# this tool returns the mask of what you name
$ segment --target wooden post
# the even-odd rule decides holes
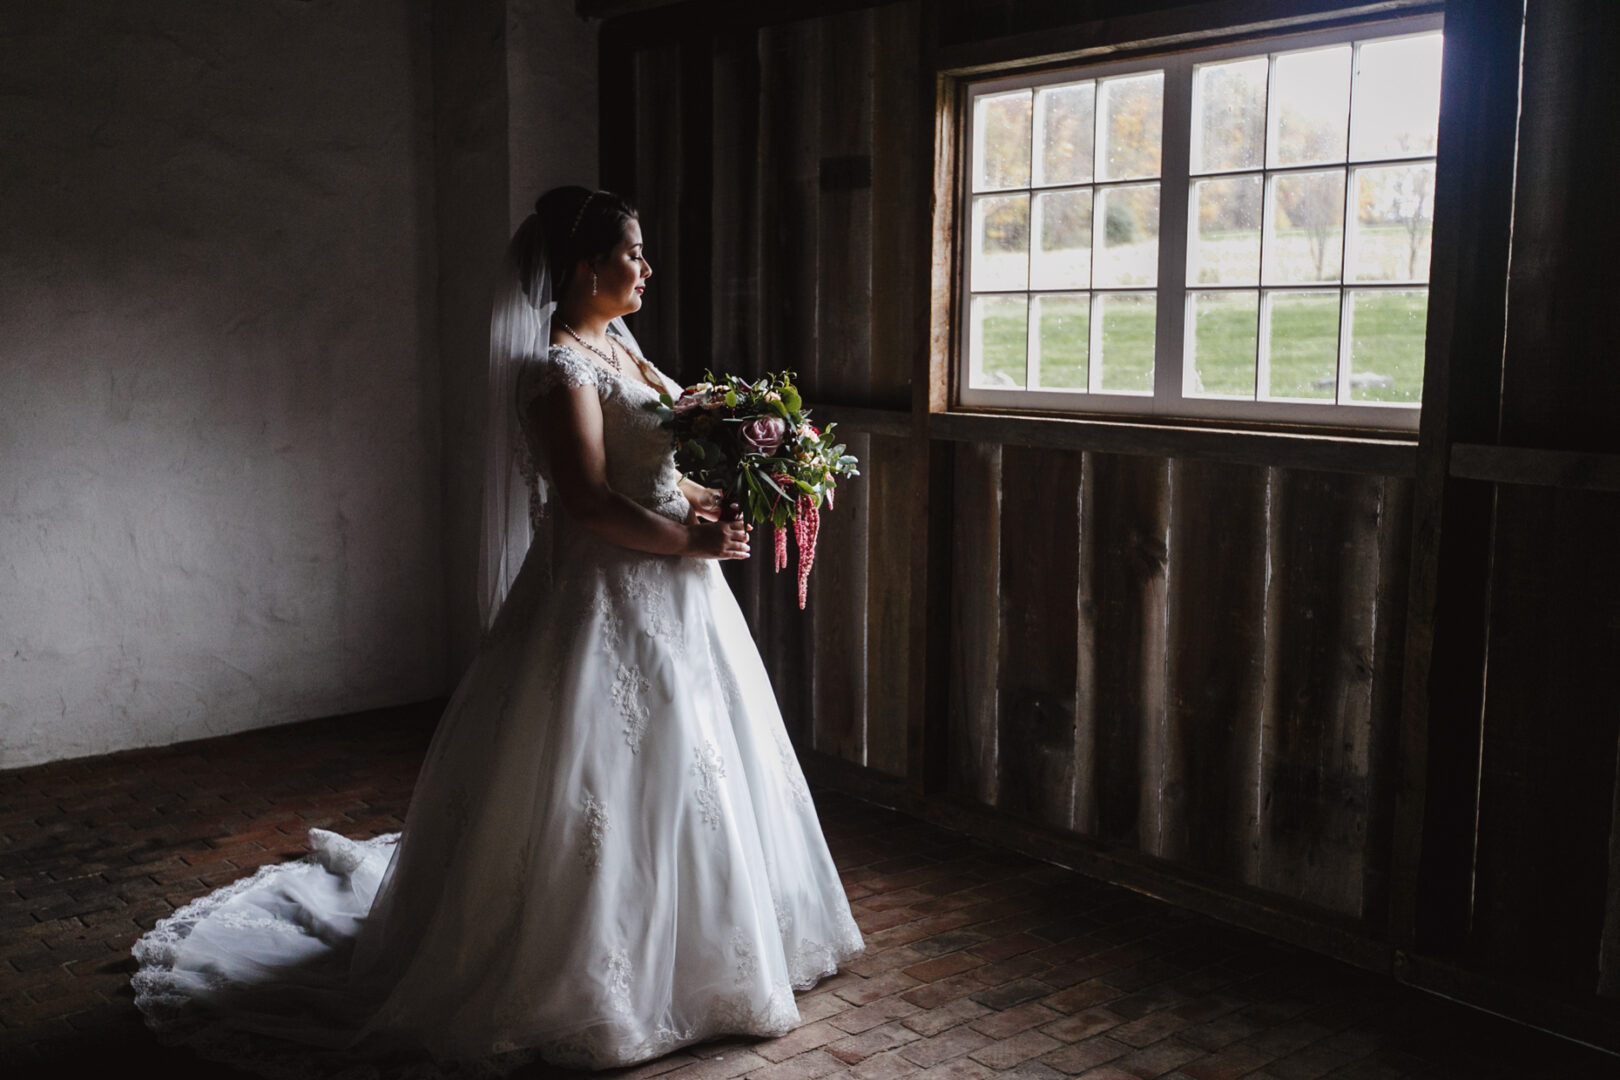
[[[1482,0],[1448,9],[1435,200],[1434,249],[1412,544],[1412,564],[1391,887],[1391,932],[1396,943],[1443,956],[1456,953],[1468,926],[1488,600],[1487,591],[1492,492],[1488,486],[1449,477],[1447,466],[1452,441],[1495,441],[1503,339],[1519,92],[1523,0]]]

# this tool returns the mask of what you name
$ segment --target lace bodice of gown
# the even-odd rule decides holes
[[[626,355],[626,372],[618,374],[569,346],[551,345],[545,357],[536,359],[523,372],[518,386],[519,412],[530,454],[543,480],[552,481],[552,468],[533,422],[532,402],[557,387],[595,386],[601,403],[608,483],[614,490],[652,510],[681,521],[688,512],[688,503],[679,490],[671,437],[651,408],[657,401],[657,392],[634,373],[638,361]],[[671,394],[679,394],[680,386],[644,361],[640,366]]]

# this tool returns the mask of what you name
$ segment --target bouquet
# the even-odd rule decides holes
[[[831,423],[824,432],[811,423],[789,372],[765,375],[751,382],[730,374],[719,378],[706,371],[704,381],[686,388],[676,400],[664,393],[655,407],[662,423],[674,432],[676,465],[688,479],[723,492],[725,504],[736,504],[744,522],[774,528],[774,570],[779,572],[787,566],[787,527],[792,525],[798,550],[798,599],[800,610],[806,605],[808,575],[813,565],[822,503],[831,509],[838,476],[858,476],[857,460],[835,441]]]

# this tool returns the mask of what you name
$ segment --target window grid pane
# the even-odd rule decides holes
[[[1373,414],[1420,405],[1433,189],[1440,33],[1426,29],[1378,38],[1318,35],[1293,48],[1243,55],[1236,49],[1210,50],[1164,68],[999,89],[973,97],[969,179],[972,228],[964,297],[969,303],[966,386],[1021,395],[1040,391],[1111,396],[1130,411],[1175,411],[1175,400],[1312,406],[1316,409],[1379,406]],[[1167,85],[1177,77],[1181,144],[1175,161],[1164,160]],[[1168,167],[1177,204],[1176,238],[1160,236],[1160,174]],[[1161,252],[1169,263],[1181,301],[1165,310],[1157,293]],[[1154,380],[1162,344],[1175,355],[1169,383]],[[1161,404],[1134,409],[1123,395],[1157,397]],[[1408,108],[1433,96],[1433,108]]]
[[[1085,293],[1038,294],[1032,301],[1030,361],[1031,388],[1081,392],[1087,390],[1090,348],[1091,295]]]
[[[1008,391],[1040,389],[1079,393],[1148,393],[1152,388],[1155,297],[1140,290],[1156,284],[1159,242],[1158,184],[1141,182],[1157,177],[1161,162],[1163,72],[1151,70],[1113,78],[1082,80],[1034,89],[983,95],[974,102],[971,233],[969,256],[968,387]]]
[[[1433,160],[1433,123],[1437,113],[1440,34],[1426,33],[1195,65],[1191,171],[1195,176],[1189,216],[1183,395],[1214,396],[1231,387],[1232,344],[1213,337],[1218,302],[1208,285],[1247,285],[1244,261],[1233,258],[1231,234],[1221,235],[1214,222],[1232,225],[1237,182],[1264,178],[1263,216],[1258,245],[1265,291],[1254,354],[1256,400],[1306,401],[1329,397],[1337,404],[1417,405],[1421,398],[1422,315],[1426,315],[1426,289],[1407,289],[1379,298],[1370,290],[1340,291],[1332,377],[1327,370],[1326,301],[1280,285],[1426,284],[1432,234]],[[1260,64],[1268,65],[1261,158],[1268,167],[1259,170],[1242,119],[1253,114]],[[1210,145],[1222,122],[1236,146]],[[1310,166],[1331,161],[1359,163],[1326,170]],[[1399,375],[1372,370],[1378,356]],[[1433,98],[1429,109],[1409,107]],[[1217,376],[1213,349],[1222,357]]]

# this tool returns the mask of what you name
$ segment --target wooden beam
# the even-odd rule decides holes
[[[1023,68],[1065,65],[1242,40],[1358,22],[1439,12],[1443,5],[1432,0],[1379,0],[1357,3],[1340,0],[1225,0],[1141,13],[1127,13],[1062,27],[1046,28],[947,46],[940,50],[940,70],[955,76],[971,76],[1014,65]]]
[[[1417,445],[1407,439],[1352,435],[1330,435],[1301,431],[1258,431],[1079,418],[1039,417],[1004,414],[936,413],[930,417],[929,432],[934,439],[1196,459],[1383,476],[1413,476]]]
[[[915,516],[912,529],[911,584],[912,603],[909,648],[908,789],[918,797],[944,790],[949,780],[949,678],[953,624],[951,565],[956,479],[953,449],[928,439],[929,413],[944,406],[945,371],[935,347],[940,324],[941,252],[935,238],[940,222],[954,220],[954,179],[945,182],[945,201],[938,199],[942,176],[955,177],[957,146],[953,140],[949,108],[941,108],[941,82],[936,75],[942,4],[920,3],[916,44],[919,55],[914,143],[903,149],[929,165],[914,173],[917,189],[909,202],[910,240],[918,257],[927,257],[913,276],[910,433]]]
[[[1395,942],[1436,957],[1456,956],[1464,946],[1470,920],[1477,790],[1488,620],[1493,488],[1449,475],[1452,442],[1495,443],[1500,393],[1518,131],[1524,0],[1480,0],[1448,8],[1439,128],[1432,272],[1413,522],[1412,559],[1390,883],[1391,933]]]
[[[1452,446],[1450,472],[1453,477],[1507,484],[1601,491],[1620,491],[1620,454],[1574,452],[1468,443],[1459,443]]]
[[[575,10],[580,17],[606,19],[606,25],[639,42],[667,41],[685,37],[706,37],[720,29],[756,28],[830,16],[868,8],[885,6],[894,0],[577,0]]]

